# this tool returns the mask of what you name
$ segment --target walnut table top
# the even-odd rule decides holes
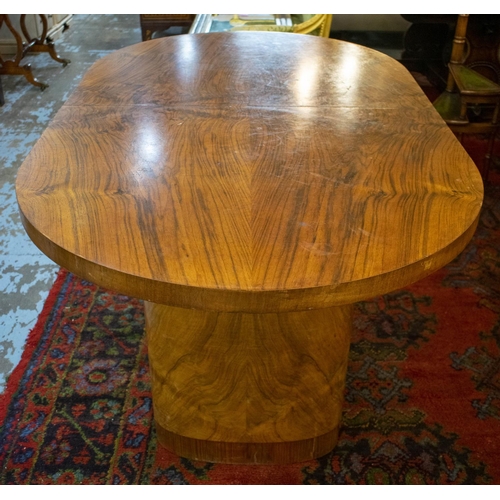
[[[388,56],[355,44],[303,35],[241,32],[189,35],[158,39],[124,48],[96,62],[41,137],[18,173],[17,192],[23,221],[31,238],[54,261],[90,281],[162,306],[212,312],[262,315],[340,307],[406,286],[448,263],[465,247],[476,227],[484,191],[478,170],[406,69]],[[185,432],[192,439],[210,440],[211,433]],[[260,443],[274,439],[263,431],[254,440]],[[305,431],[295,441],[308,439]]]

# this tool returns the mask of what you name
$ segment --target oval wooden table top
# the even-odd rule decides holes
[[[476,167],[403,65],[383,54],[346,42],[294,34],[241,32],[177,36],[140,43],[120,50],[96,62],[41,137],[19,171],[16,187],[24,225],[37,246],[56,262],[88,280],[152,302],[203,309],[256,312],[301,310],[350,303],[406,286],[448,263],[463,249],[475,230],[483,197],[483,184]]]

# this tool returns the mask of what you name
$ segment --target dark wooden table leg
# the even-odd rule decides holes
[[[31,44],[24,44],[20,35],[10,21],[9,16],[5,14],[0,14],[0,27],[4,23],[14,37],[16,42],[16,53],[14,59],[4,60],[0,55],[0,74],[11,75],[23,75],[32,84],[39,87],[43,90],[49,86],[46,84],[37,80],[32,73],[30,64],[20,65],[21,61],[25,55]]]
[[[48,25],[46,16],[42,14],[38,14],[42,22],[42,35],[38,38],[32,38],[26,27],[25,20],[25,14],[23,14],[20,19],[21,29],[24,35],[28,41],[29,47],[27,51],[33,53],[45,52],[49,53],[50,57],[64,66],[71,62],[69,59],[61,58],[56,52],[54,42],[48,42],[47,39]]]
[[[45,15],[39,14],[43,26],[40,38],[32,38],[26,27],[25,20],[26,15],[22,14],[20,18],[21,31],[28,42],[24,43],[21,36],[11,23],[8,15],[0,14],[0,27],[4,23],[15,38],[17,47],[14,59],[4,60],[0,55],[0,74],[19,75],[23,76],[32,84],[39,87],[43,90],[48,87],[48,84],[38,81],[32,73],[30,64],[20,65],[21,61],[28,52],[48,52],[51,58],[66,66],[70,60],[59,57],[55,50],[54,43],[46,41],[48,28],[47,20]]]

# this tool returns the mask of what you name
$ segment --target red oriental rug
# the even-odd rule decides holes
[[[414,286],[357,305],[345,396],[343,424],[336,450],[318,460],[282,466],[236,466],[191,461],[173,455],[157,444],[152,418],[150,384],[142,302],[103,289],[61,270],[38,322],[30,336],[22,361],[8,381],[8,388],[0,400],[0,484],[444,484],[499,484],[500,476],[500,188],[489,185],[478,231],[466,250],[452,263]]]

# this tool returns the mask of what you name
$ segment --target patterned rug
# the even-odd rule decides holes
[[[283,466],[238,466],[197,462],[177,457],[158,445],[153,427],[147,349],[145,344],[143,306],[141,301],[107,291],[61,270],[38,322],[30,337],[21,363],[9,379],[7,391],[0,399],[0,484],[499,484],[500,478],[500,187],[489,185],[480,224],[473,240],[460,256],[446,268],[410,287],[357,305],[348,374],[342,427],[338,445],[333,452],[317,460]]]

